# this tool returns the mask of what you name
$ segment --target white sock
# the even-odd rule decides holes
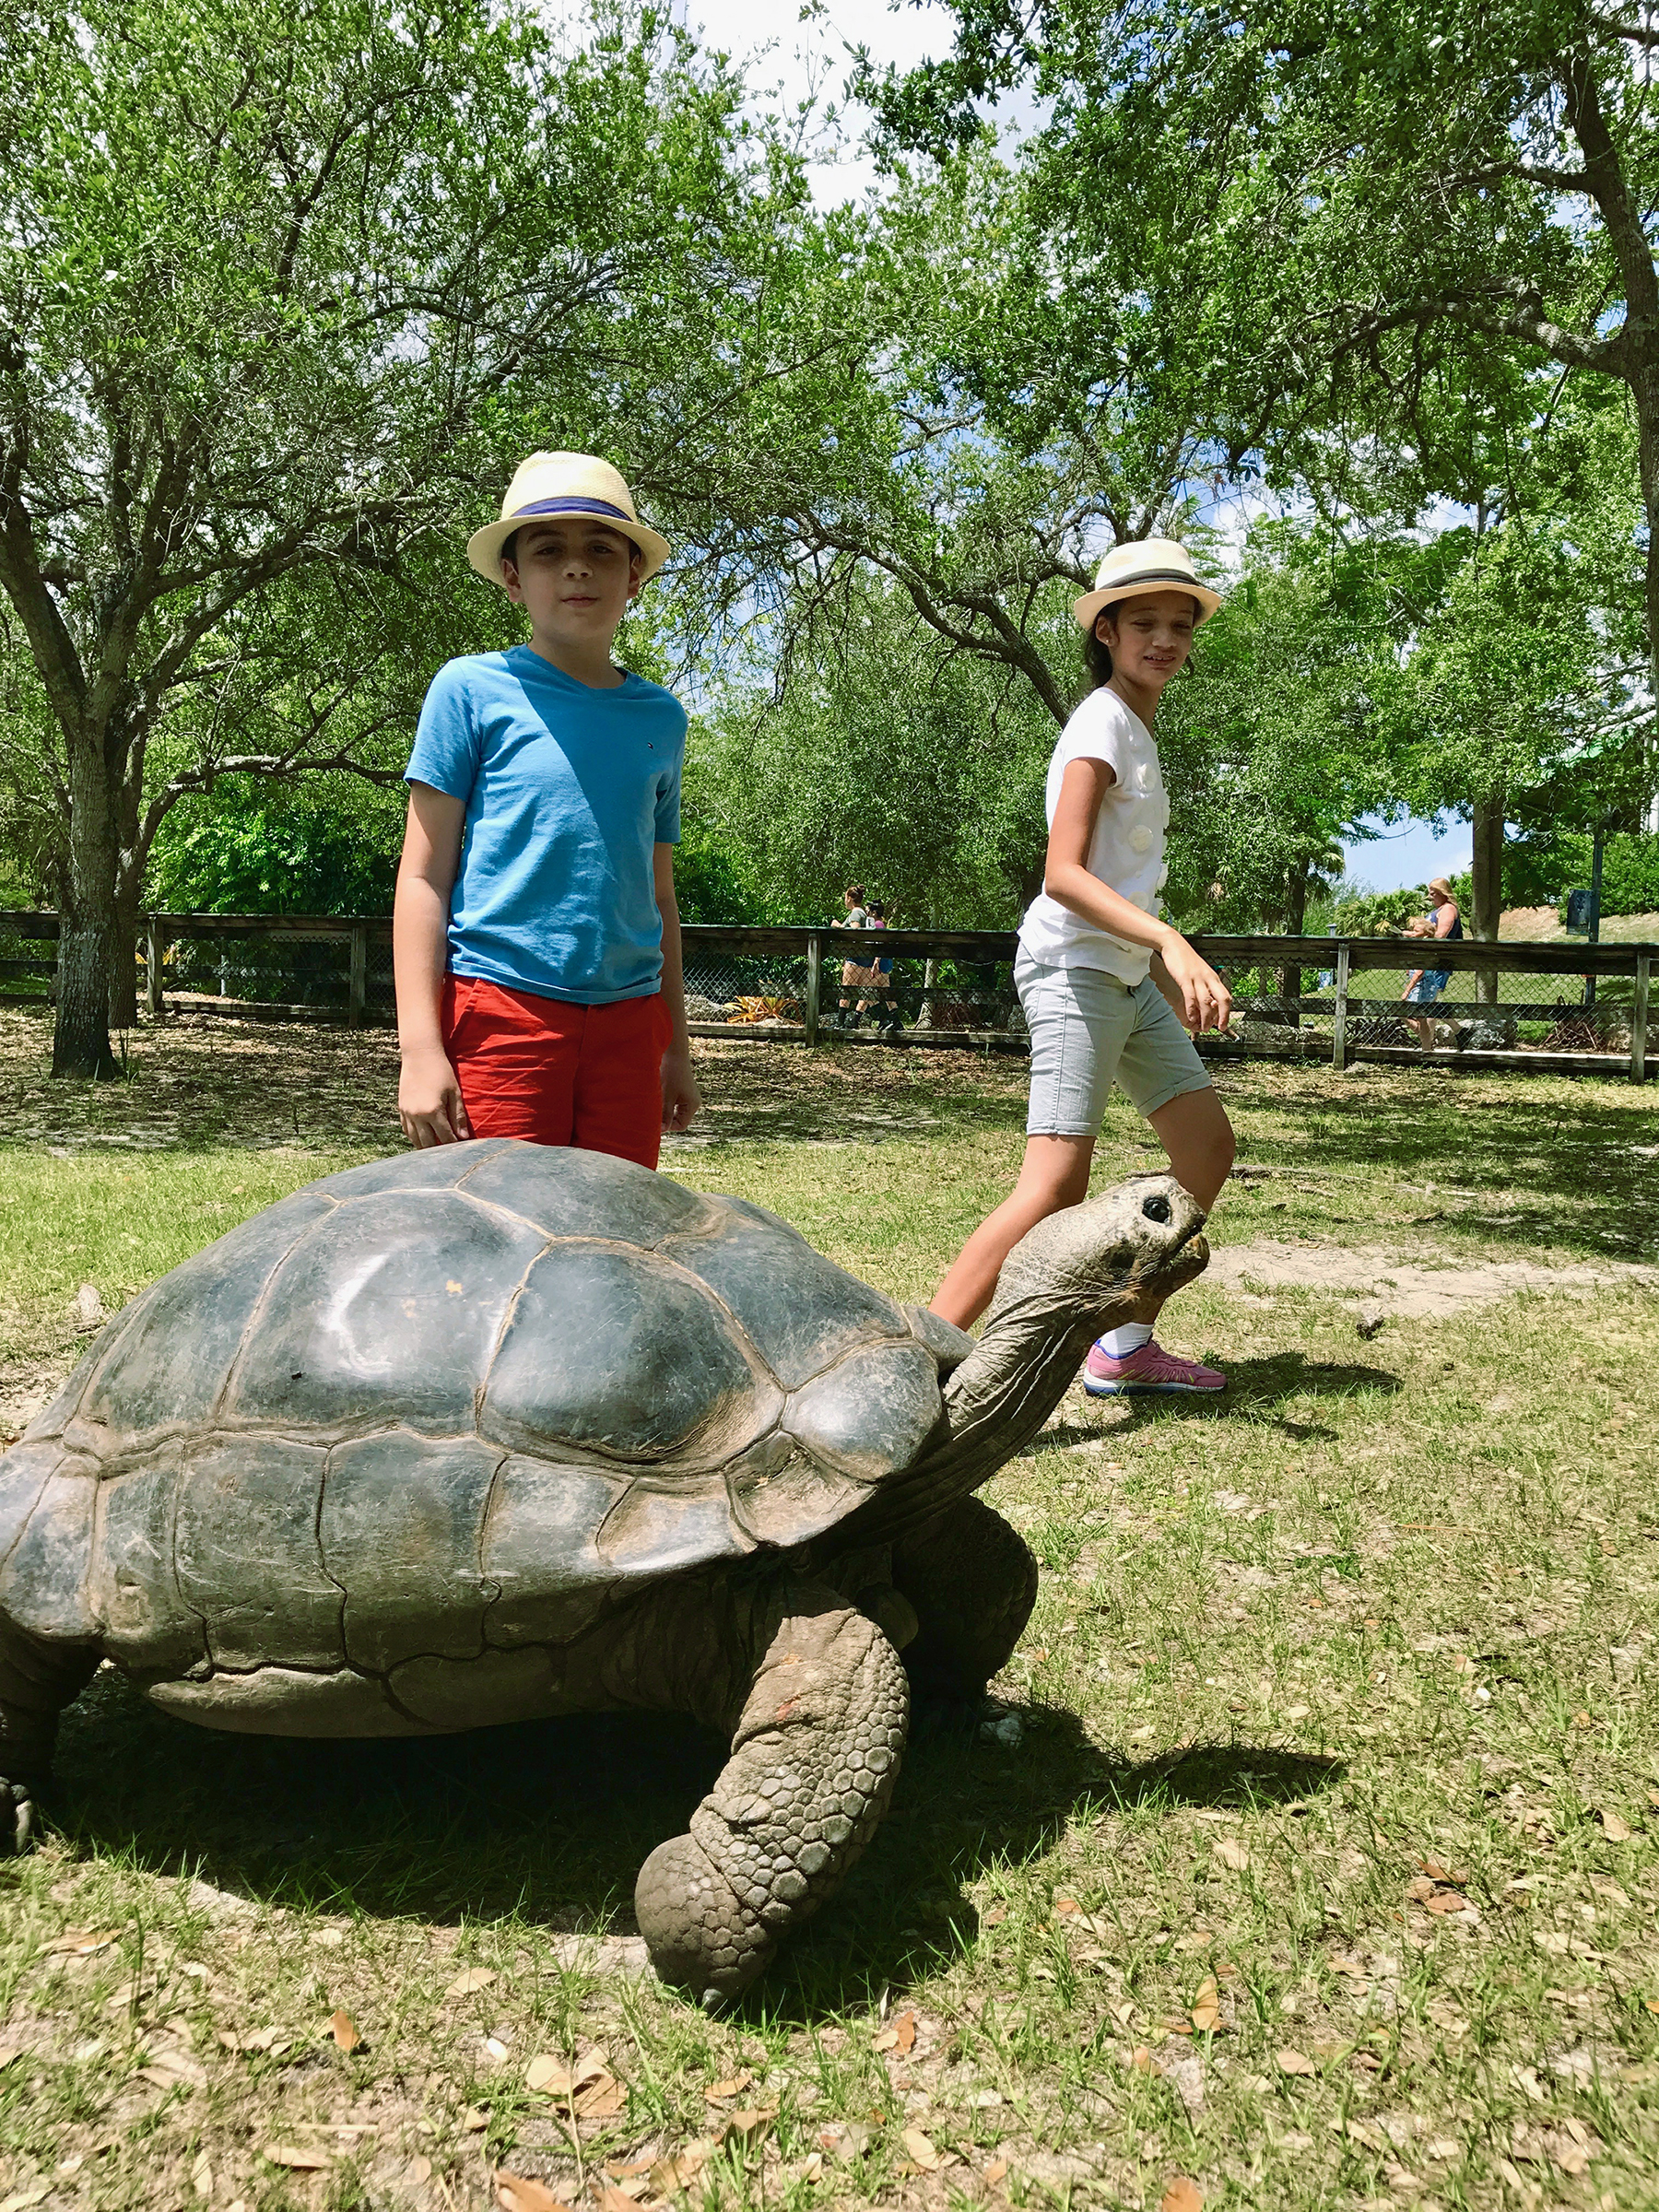
[[[1151,1340],[1154,1333],[1152,1324],[1135,1324],[1125,1325],[1102,1335],[1099,1341],[1104,1351],[1114,1359],[1124,1359]]]

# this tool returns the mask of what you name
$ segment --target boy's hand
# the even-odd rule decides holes
[[[406,1140],[417,1148],[429,1148],[448,1143],[470,1140],[472,1133],[455,1073],[445,1056],[441,1053],[406,1057],[401,1070],[398,1099],[400,1123]]]
[[[693,1075],[689,1050],[670,1049],[664,1056],[661,1070],[663,1106],[662,1128],[665,1134],[674,1134],[687,1129],[700,1106],[702,1100]]]

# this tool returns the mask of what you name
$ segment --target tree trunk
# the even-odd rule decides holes
[[[137,1026],[136,965],[139,891],[142,884],[141,873],[129,875],[118,888],[114,902],[109,1018],[112,1028],[124,1032]]]
[[[1475,803],[1473,813],[1473,859],[1472,934],[1478,939],[1495,942],[1499,936],[1502,905],[1502,862],[1504,841],[1504,794],[1501,789]],[[1477,996],[1483,1004],[1497,1004],[1500,980],[1495,970],[1481,971],[1477,978]]]
[[[53,1077],[108,1080],[121,1074],[111,1047],[109,1029],[112,965],[117,937],[115,826],[102,735],[81,729],[70,742],[68,765],[70,794],[69,851],[70,898],[60,917],[57,997]]]
[[[1299,937],[1304,933],[1309,877],[1306,861],[1300,860],[1293,864],[1289,872],[1285,920],[1286,934]],[[1300,999],[1302,986],[1301,967],[1287,965],[1280,973],[1280,994],[1288,1006],[1288,1018],[1291,1027],[1300,1027]]]

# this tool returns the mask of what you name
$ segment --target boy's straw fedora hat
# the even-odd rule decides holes
[[[1222,604],[1220,596],[1198,578],[1188,552],[1176,541],[1154,538],[1116,547],[1103,558],[1097,574],[1095,590],[1077,599],[1072,611],[1079,626],[1091,632],[1100,611],[1117,601],[1172,589],[1187,591],[1199,604],[1196,624],[1200,627]]]
[[[634,543],[641,555],[641,582],[649,579],[662,568],[671,551],[666,539],[639,520],[629,487],[618,470],[600,457],[569,453],[537,453],[519,466],[503,500],[500,520],[474,533],[467,541],[468,559],[477,573],[501,584],[500,551],[510,535],[528,522],[561,515],[582,515],[598,518]]]

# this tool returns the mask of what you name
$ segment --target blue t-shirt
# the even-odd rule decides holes
[[[594,688],[570,677],[526,645],[452,660],[435,676],[424,700],[406,781],[426,783],[466,803],[464,838],[451,903],[448,940],[450,971],[564,1001],[597,1006],[649,994],[660,989],[662,922],[654,893],[653,845],[677,842],[686,712],[672,693],[631,673],[613,688]]]

